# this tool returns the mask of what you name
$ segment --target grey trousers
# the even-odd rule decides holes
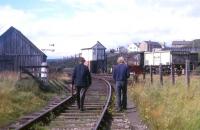
[[[116,101],[117,109],[120,110],[128,108],[127,107],[127,81],[116,81],[116,91],[115,89],[116,93]]]

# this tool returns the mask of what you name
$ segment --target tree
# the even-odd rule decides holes
[[[123,46],[119,46],[118,48],[118,52],[121,53],[128,53],[128,49]]]
[[[110,53],[115,53],[116,50],[114,49],[110,49]]]

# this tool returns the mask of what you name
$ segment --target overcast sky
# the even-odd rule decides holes
[[[0,0],[0,35],[11,26],[13,26],[19,30],[33,42],[39,49],[52,49],[53,47],[48,44],[55,44],[55,52],[44,52],[50,57],[60,57],[72,55],[79,52],[81,48],[85,48],[92,47],[98,40],[108,49],[118,47],[120,44],[125,46],[130,43],[148,40],[171,43],[174,40],[191,40],[200,38],[200,12],[199,10],[200,0]]]

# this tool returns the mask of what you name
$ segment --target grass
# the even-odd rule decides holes
[[[18,80],[18,76],[17,73],[13,73],[5,72],[0,74],[0,128],[12,122],[18,118],[28,113],[39,110],[42,107],[48,102],[50,98],[56,95],[52,93],[46,93],[40,90],[37,83],[30,79],[29,78],[21,80]]]
[[[155,81],[160,77],[154,77],[154,83],[150,84],[149,76],[144,83],[136,84],[132,86],[129,86],[129,93],[137,106],[141,116],[147,124],[151,130],[200,130],[200,82],[199,77],[191,77],[191,83],[189,88],[186,87],[185,81],[185,77],[183,76],[181,77],[176,77],[176,83],[174,86],[172,85],[169,77],[164,77],[164,85],[162,86],[160,85],[159,80]]]

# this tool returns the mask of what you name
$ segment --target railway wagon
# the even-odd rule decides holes
[[[186,60],[190,60],[190,68],[193,69],[197,67],[198,63],[198,53],[194,53],[186,51],[176,51],[166,50],[164,51],[160,51],[148,52],[144,52],[144,66],[146,71],[149,72],[150,65],[151,67],[152,65],[153,72],[156,73],[158,72],[158,68],[160,64],[163,66],[163,71],[166,73],[170,73],[170,67],[173,63],[176,73],[181,73],[184,68],[185,70],[185,64]]]
[[[129,53],[127,56],[127,62],[130,72],[133,72],[137,75],[142,74],[144,70],[144,52],[131,52],[133,53]]]

